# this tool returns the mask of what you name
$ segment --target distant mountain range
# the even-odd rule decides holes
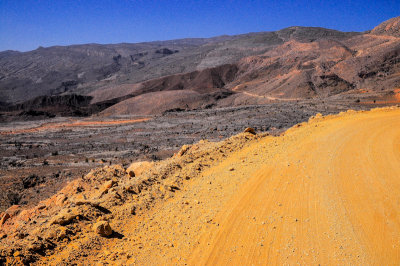
[[[8,51],[0,52],[0,110],[12,112],[45,110],[66,115],[100,113],[104,115],[139,114],[153,114],[175,109],[209,108],[213,106],[228,106],[246,104],[261,104],[273,101],[285,101],[309,99],[332,99],[393,100],[400,99],[397,94],[400,87],[400,16],[380,24],[369,32],[346,32],[314,27],[291,27],[278,31],[209,38],[187,39],[131,44],[126,43],[105,45],[93,44],[49,47],[27,52]],[[57,104],[57,110],[51,109]]]

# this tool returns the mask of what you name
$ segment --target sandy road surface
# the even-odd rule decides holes
[[[297,263],[309,265],[325,264],[392,265],[400,263],[400,109],[389,111],[375,111],[357,114],[347,114],[332,118],[316,119],[310,124],[303,127],[291,129],[283,137],[273,140],[276,151],[272,152],[264,150],[265,163],[221,211],[217,220],[220,226],[204,231],[190,259],[191,264],[225,265],[254,264],[293,264]]]

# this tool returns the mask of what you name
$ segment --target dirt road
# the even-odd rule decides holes
[[[131,177],[119,165],[120,172],[112,172],[109,168],[99,169],[99,175],[89,174],[73,187],[52,198],[64,197],[66,192],[71,200],[61,206],[41,203],[45,208],[34,208],[39,214],[30,218],[37,223],[30,223],[20,228],[14,226],[24,219],[24,214],[8,219],[3,228],[15,228],[19,232],[57,231],[65,227],[47,223],[53,219],[53,215],[75,208],[75,197],[98,203],[108,211],[94,220],[90,215],[96,210],[85,205],[77,210],[84,219],[77,219],[65,226],[69,231],[67,241],[55,239],[56,248],[37,258],[39,264],[76,263],[86,260],[88,264],[139,265],[315,265],[399,265],[400,256],[400,108],[388,108],[360,112],[350,111],[337,115],[324,117],[317,115],[306,122],[296,125],[278,137],[262,134],[242,133],[218,143],[203,141],[183,149],[175,156],[159,163],[140,177]],[[0,249],[4,249],[4,259],[9,262],[28,257],[31,251],[14,245],[23,243],[13,235],[0,241]],[[117,237],[99,237],[92,229],[92,224],[99,219],[108,220]],[[98,189],[107,175],[116,176],[121,180],[112,187],[112,192],[99,197]],[[131,195],[126,191],[127,183],[145,180],[142,191]],[[36,241],[35,234],[31,233],[26,241]],[[76,193],[77,187],[85,186],[84,192]],[[16,250],[23,253],[25,257],[15,257]],[[10,247],[9,253],[4,247]]]
[[[303,127],[291,129],[283,137],[274,139],[277,150],[273,152],[264,150],[265,163],[223,209],[218,218],[219,226],[204,232],[190,260],[191,264],[255,265],[262,264],[278,265],[299,263],[309,265],[325,264],[392,265],[400,263],[400,110],[393,111],[375,111],[357,114],[347,114],[332,118],[317,118],[310,124]]]

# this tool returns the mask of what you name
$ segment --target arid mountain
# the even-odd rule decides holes
[[[396,17],[383,23],[369,32],[361,33],[346,33],[329,29],[305,27],[291,27],[275,32],[252,33],[234,36],[224,36],[206,39],[185,39],[169,41],[133,44],[99,45],[95,44],[42,48],[28,52],[7,51],[0,53],[0,100],[3,106],[16,104],[40,96],[55,96],[69,94],[85,95],[93,97],[87,114],[101,111],[105,115],[138,114],[153,114],[176,108],[185,109],[208,108],[212,106],[227,106],[247,104],[261,104],[273,101],[289,101],[307,99],[327,99],[331,98],[372,102],[387,101],[397,101],[400,84],[400,40],[399,36],[400,18]],[[15,110],[15,106],[4,109]],[[31,111],[25,109],[19,111]]]
[[[394,93],[393,89],[398,88],[400,84],[400,39],[389,36],[365,34],[339,41],[325,39],[306,43],[293,40],[287,42],[264,54],[245,58],[239,61],[239,74],[235,81],[226,87],[236,92],[243,92],[234,97],[236,104],[246,101],[260,101],[260,97],[267,100],[276,99],[294,100],[308,98],[319,98],[323,99],[329,97],[339,98],[354,97],[362,98],[369,97],[379,99],[385,95]]]
[[[371,34],[378,35],[385,35],[389,36],[400,37],[400,17],[396,17],[382,23],[376,27],[371,31]]]
[[[234,62],[243,57],[255,54],[260,54],[292,38],[308,41],[311,38],[323,38],[327,36],[337,39],[341,39],[358,34],[356,33],[345,33],[319,28],[302,28],[294,29],[290,28],[275,32],[253,33],[235,36],[225,36],[206,39],[186,39],[158,42],[131,44],[102,45],[94,44],[66,46],[64,47],[58,46],[46,48],[41,47],[33,51],[27,52],[5,51],[0,53],[0,101],[7,102],[15,102],[27,100],[36,96],[61,94],[66,92],[84,94],[99,88],[117,84],[131,84],[172,74],[183,73]]]

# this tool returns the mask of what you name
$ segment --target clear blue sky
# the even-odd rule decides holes
[[[190,37],[208,37],[226,34],[230,35],[251,32],[278,30],[290,26],[318,26],[346,31],[362,31],[370,29],[385,20],[400,15],[400,0],[385,0],[381,1],[357,0],[328,1],[324,0],[293,1],[287,0],[274,1],[242,0],[238,1],[218,0],[211,1],[177,0],[162,1],[142,0],[0,0],[0,51],[9,49],[24,51],[35,49],[39,46],[45,46],[87,43],[107,43],[136,42],[172,39]]]

